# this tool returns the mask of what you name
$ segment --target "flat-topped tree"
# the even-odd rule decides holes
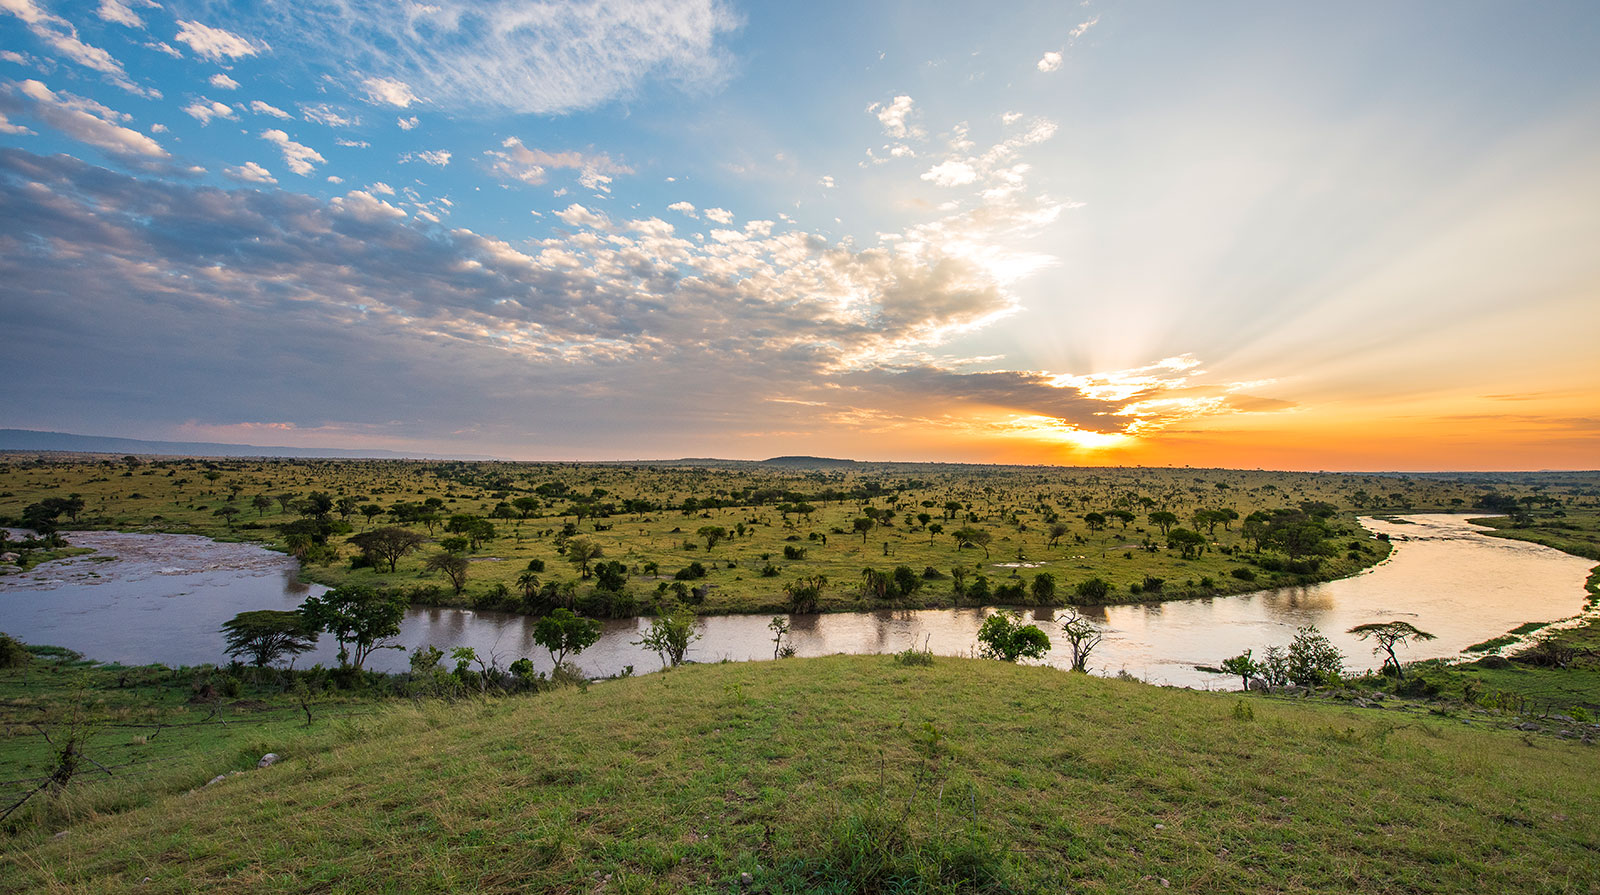
[[[1350,628],[1347,633],[1352,634],[1363,640],[1374,639],[1377,643],[1373,650],[1374,654],[1386,654],[1385,667],[1392,666],[1395,670],[1397,678],[1403,679],[1403,669],[1396,656],[1395,650],[1397,646],[1403,646],[1410,642],[1430,641],[1436,639],[1435,635],[1418,629],[1405,621],[1392,621],[1383,623],[1370,623]]]

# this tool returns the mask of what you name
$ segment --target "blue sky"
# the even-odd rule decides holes
[[[896,459],[1374,468],[1594,466],[1600,368],[1586,334],[1600,321],[1600,63],[1600,10],[1591,4],[997,4],[741,4],[695,0],[600,3],[222,3],[0,0],[0,236],[12,426],[119,435],[574,459],[815,453]]]

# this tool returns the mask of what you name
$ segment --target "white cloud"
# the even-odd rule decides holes
[[[72,138],[97,147],[115,156],[132,161],[169,158],[169,153],[149,137],[119,123],[131,120],[131,116],[117,111],[95,101],[64,92],[54,92],[41,82],[30,79],[21,82],[8,84],[6,92],[0,95],[0,112],[24,112]],[[16,100],[19,95],[32,103],[26,105]]]
[[[697,217],[696,210],[694,205],[686,201],[679,201],[668,206],[668,209],[681,213],[690,217]]]
[[[1092,27],[1097,24],[1099,20],[1099,16],[1094,17],[1081,23],[1069,32],[1069,38],[1075,41],[1081,37]]]
[[[282,130],[270,129],[261,133],[260,137],[278,146],[283,155],[285,162],[292,172],[306,177],[311,174],[315,165],[325,163],[325,158],[314,149],[294,141]]]
[[[1037,69],[1041,72],[1053,72],[1060,69],[1063,61],[1063,57],[1061,53],[1056,51],[1049,51],[1044,53],[1040,60],[1036,64]]]
[[[408,107],[419,100],[408,85],[402,81],[392,78],[371,77],[363,81],[369,101],[375,104],[384,104],[402,108]]]
[[[704,210],[704,215],[707,219],[719,224],[731,224],[733,220],[733,215],[730,211],[720,208],[709,208]]]
[[[164,133],[168,131],[168,129],[166,125],[160,123],[152,124],[149,129],[151,133]]]
[[[530,185],[539,185],[546,182],[548,168],[577,170],[579,183],[588,188],[608,192],[613,175],[634,174],[632,168],[614,160],[604,153],[588,154],[575,151],[552,152],[525,146],[518,137],[508,137],[502,143],[502,150],[485,151],[489,173],[502,180],[515,181]]]
[[[262,101],[256,100],[250,102],[249,107],[253,113],[263,114],[286,120],[292,117],[288,112]]]
[[[344,182],[343,178],[333,175],[329,175],[326,179],[327,182],[334,184],[341,184]]]
[[[259,33],[284,34],[274,40],[301,42],[298,52],[342,62],[373,77],[397,80],[430,103],[454,110],[549,114],[589,108],[631,93],[646,81],[663,81],[691,86],[715,85],[723,78],[728,54],[717,44],[720,36],[740,26],[739,16],[727,0],[641,0],[624,3],[607,0],[504,0],[492,4],[468,0],[436,0],[398,5],[390,0],[343,0],[337,3],[295,5],[291,14],[270,3],[241,13]]]
[[[272,185],[278,182],[266,168],[254,162],[246,162],[243,166],[223,168],[223,174],[231,179],[242,182]]]
[[[337,197],[331,200],[330,205],[337,211],[368,223],[407,217],[405,211],[366,192],[357,190],[349,192],[345,197]]]
[[[179,59],[183,58],[183,53],[164,41],[153,41],[145,45],[147,48],[152,49],[174,58]]]
[[[348,127],[359,123],[359,119],[353,118],[347,118],[327,104],[300,104],[299,108],[305,120],[331,127]]]
[[[89,45],[80,40],[75,27],[65,19],[48,13],[33,0],[0,0],[0,11],[16,17],[40,40],[65,57],[80,65],[102,73],[108,81],[134,94],[150,98],[159,98],[160,92],[138,86],[127,75],[121,63],[105,50]]]
[[[897,95],[889,104],[875,103],[866,108],[867,112],[876,116],[883,128],[885,134],[896,139],[902,139],[925,136],[922,129],[908,124],[907,119],[913,112],[914,100],[908,95]]]
[[[241,87],[239,83],[224,73],[216,73],[209,79],[209,83],[214,87],[218,89],[235,90]]]
[[[412,153],[406,153],[399,158],[400,163],[419,162],[438,167],[443,167],[449,164],[452,156],[451,152],[443,150],[431,150]]]
[[[393,196],[395,193],[394,189],[386,183],[379,181],[368,186],[368,190],[374,194],[387,195]]]
[[[0,113],[0,134],[25,135],[31,135],[36,132],[24,126],[11,123],[4,113]]]
[[[223,103],[200,97],[181,110],[200,121],[203,126],[209,124],[213,118],[236,119],[237,115],[231,107]]]
[[[417,116],[412,116],[405,118],[397,118],[397,124],[400,129],[408,131],[417,127],[420,123]]]
[[[949,160],[931,168],[920,176],[922,180],[930,181],[939,186],[948,187],[965,185],[975,182],[978,178],[978,174],[971,164],[957,160]]]
[[[254,56],[271,48],[266,42],[241,36],[222,29],[212,27],[193,21],[178,20],[179,30],[174,40],[189,45],[192,51],[202,57],[218,62],[225,58],[232,59]]]
[[[361,140],[356,140],[340,137],[335,137],[335,144],[342,147],[353,148],[369,148],[371,144],[367,141]]]
[[[826,189],[831,189],[835,187],[835,183],[834,178],[830,175],[824,175],[819,179],[818,184]]]
[[[1015,123],[1023,118],[1023,114],[1019,112],[1007,112],[1002,114],[1002,123],[1006,125],[1010,125]]]
[[[612,226],[610,219],[602,213],[592,211],[577,203],[573,203],[563,210],[555,213],[557,217],[570,226],[583,227],[599,230],[609,230]]]
[[[127,3],[122,0],[102,0],[96,12],[100,19],[134,28],[144,28],[145,24]],[[134,0],[137,5],[146,8],[159,8],[159,4],[151,0]]]

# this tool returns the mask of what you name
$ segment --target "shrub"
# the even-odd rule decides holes
[[[1237,579],[1248,582],[1252,582],[1256,580],[1257,574],[1254,569],[1246,567],[1238,567],[1231,570],[1230,574]]]
[[[1296,635],[1289,645],[1286,657],[1286,668],[1289,679],[1295,684],[1309,688],[1338,681],[1343,672],[1342,655],[1315,626],[1309,625],[1297,629]]]
[[[1087,603],[1094,603],[1103,602],[1109,595],[1112,589],[1110,583],[1098,577],[1092,577],[1076,585],[1075,594],[1083,601]]]
[[[979,653],[982,657],[1015,663],[1023,658],[1040,658],[1051,648],[1048,636],[1036,626],[1023,624],[1020,613],[997,612],[985,620],[978,634],[980,645]]]

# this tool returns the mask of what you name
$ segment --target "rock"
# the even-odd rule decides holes
[[[20,559],[20,555],[13,552],[8,552],[4,553],[0,553],[0,562],[13,564],[17,564]]]
[[[58,840],[68,837],[70,831],[64,830],[59,832],[52,837],[53,839]]]
[[[1153,826],[1155,830],[1160,831],[1165,829],[1165,825],[1161,823],[1157,823]]]
[[[226,779],[228,775],[220,774],[210,780],[204,785],[208,786],[213,785]]]
[[[1258,691],[1265,692],[1270,691],[1270,685],[1266,682],[1260,679],[1252,679],[1249,685],[1249,689],[1253,691]]]
[[[279,760],[279,756],[275,753],[267,753],[259,760],[256,766],[259,769],[270,767]]]
[[[1541,726],[1532,722],[1523,722],[1515,726],[1515,729],[1526,731],[1538,731],[1542,730]]]
[[[748,872],[741,872],[739,880],[741,886],[749,886],[753,884],[754,880],[752,874]]]

